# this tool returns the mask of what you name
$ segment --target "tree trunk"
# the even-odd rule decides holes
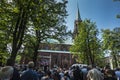
[[[92,67],[94,66],[94,63],[91,51],[89,46],[88,44],[88,49],[89,57]]]
[[[15,29],[13,33],[13,37],[12,50],[10,58],[7,60],[7,65],[12,65],[13,66],[14,65],[17,54],[17,53],[21,46],[23,41],[25,31],[28,17],[27,13],[23,10],[21,10],[21,12],[19,14],[18,19],[16,23]],[[22,17],[21,18],[21,16],[22,16]]]
[[[7,61],[6,65],[14,66],[15,60],[17,54],[17,50],[15,49],[14,51],[13,49],[10,57]]]
[[[37,59],[38,53],[39,45],[41,42],[41,35],[39,30],[36,30],[36,38],[37,40],[36,41],[34,53],[33,61],[35,65],[34,67],[38,66],[37,65]]]
[[[91,51],[89,43],[89,40],[87,40],[87,51],[89,60],[93,68],[94,64],[94,63]]]
[[[36,44],[34,51],[33,61],[35,65],[33,66],[36,67],[37,65],[37,59],[39,46],[39,42],[38,44]]]
[[[113,55],[115,62],[115,67],[119,67],[118,66],[116,55]]]
[[[87,65],[91,64],[89,62],[89,57],[86,51],[87,51],[86,49],[85,54],[84,56],[87,62]]]

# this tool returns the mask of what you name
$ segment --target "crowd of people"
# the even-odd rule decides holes
[[[24,67],[24,70],[23,68],[19,68],[15,66],[14,67],[12,66],[5,66],[0,68],[0,80],[120,80],[120,69],[118,68],[114,69],[116,70],[110,69],[110,67],[99,68],[95,66],[83,66],[81,67],[77,66],[73,66],[68,69],[57,67],[55,67],[51,69],[44,70],[40,68],[36,69],[34,67],[34,62],[29,62],[27,66]]]

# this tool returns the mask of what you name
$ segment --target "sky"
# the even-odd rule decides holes
[[[117,19],[116,16],[118,14],[120,14],[120,1],[113,2],[115,1],[112,0],[68,0],[67,8],[68,14],[68,16],[66,20],[68,29],[73,31],[74,27],[74,23],[77,12],[77,5],[78,3],[81,18],[82,20],[89,19],[93,22],[96,22],[97,27],[99,30],[100,31],[102,29],[111,29],[111,30],[115,28],[116,27],[120,27],[120,19]]]

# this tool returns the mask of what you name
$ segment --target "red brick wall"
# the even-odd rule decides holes
[[[54,67],[54,65],[60,66],[58,66],[63,68],[69,68],[71,66],[73,61],[72,61],[72,55],[68,53],[50,53],[50,52],[39,52],[39,59],[38,59],[39,63],[41,63],[43,59],[44,60],[45,59],[46,61],[48,61],[48,64],[50,68],[53,68]],[[45,57],[45,56],[47,56]],[[52,58],[50,59],[50,58]],[[43,56],[43,57],[42,57]],[[47,57],[47,58],[46,58]],[[41,64],[40,64],[41,65]]]

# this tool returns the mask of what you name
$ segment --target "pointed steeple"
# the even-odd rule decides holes
[[[77,5],[77,12],[74,24],[74,30],[73,35],[73,39],[76,39],[74,38],[78,35],[79,23],[83,22],[82,21],[82,19],[81,19],[79,10],[78,3]]]
[[[74,20],[81,21],[81,19],[79,10],[78,3],[77,6],[77,10],[76,19]]]

